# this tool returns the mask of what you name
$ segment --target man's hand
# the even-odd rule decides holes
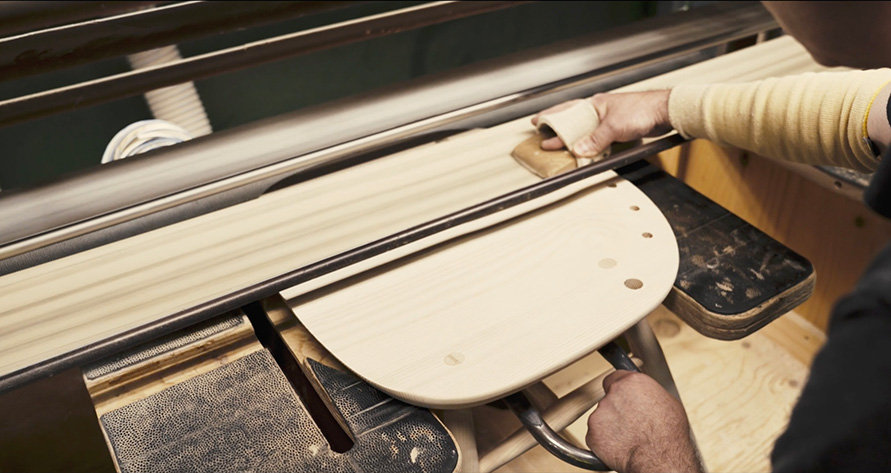
[[[587,99],[594,105],[600,119],[600,124],[590,136],[580,139],[570,151],[578,157],[593,157],[604,151],[614,142],[622,142],[631,141],[650,136],[658,136],[668,132],[671,128],[668,116],[668,104],[669,90],[607,94],[597,94]],[[531,120],[536,127],[540,116],[565,109],[578,100],[574,100],[557,105],[541,112]],[[556,150],[565,146],[558,136],[542,141],[541,148],[547,150]]]
[[[603,383],[606,394],[588,420],[587,446],[608,466],[620,473],[665,472],[702,472],[703,468],[698,458],[692,442],[690,429],[684,409],[678,401],[647,375],[625,371],[616,371],[605,378]]]

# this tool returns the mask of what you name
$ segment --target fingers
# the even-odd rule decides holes
[[[608,148],[613,141],[612,136],[612,131],[607,126],[602,126],[597,128],[592,135],[583,138],[578,141],[571,151],[575,155],[581,157],[590,157],[598,155]],[[563,141],[558,137],[552,137],[542,141],[540,146],[544,150],[551,151],[558,150],[564,147]]]
[[[544,110],[540,112],[532,118],[532,123],[534,126],[538,126],[539,118],[543,115],[560,111],[568,108],[577,102],[579,102],[579,99],[575,99],[555,105]]]
[[[655,381],[647,375],[629,371],[619,370],[605,377],[603,383],[606,394],[587,421],[588,429],[585,440],[589,448],[599,456],[604,463],[619,472],[654,471],[682,471],[701,472],[694,447],[690,440],[690,428],[682,405]]]
[[[574,145],[572,151],[576,156],[585,157],[592,157],[604,152],[615,140],[615,134],[611,126],[607,123],[601,123],[594,131],[591,135],[585,137],[577,141]]]
[[[553,137],[542,141],[540,146],[544,150],[552,151],[554,150],[558,150],[564,147],[564,143],[562,141],[559,137]]]
[[[613,406],[602,403],[597,407],[587,420],[588,429],[585,438],[585,442],[589,449],[603,461],[607,466],[616,471],[622,471],[621,467],[624,463],[624,459],[628,456],[629,447],[633,449],[636,443],[631,441],[623,435],[622,430],[626,428],[622,413]]]
[[[604,392],[609,395],[610,390],[614,384],[629,376],[636,374],[630,371],[624,370],[617,370],[604,378],[603,382]]]
[[[591,134],[575,143],[570,151],[578,157],[593,157],[606,151],[612,143],[632,141],[645,136],[657,136],[668,132],[671,127],[668,115],[668,100],[670,91],[665,90],[642,92],[598,94],[588,99],[598,113],[600,124]],[[574,100],[557,105],[546,110],[535,116],[532,121],[536,126],[540,123],[540,118],[545,114],[556,112],[571,106],[579,100]],[[558,149],[557,141],[545,140],[541,147],[546,150]]]

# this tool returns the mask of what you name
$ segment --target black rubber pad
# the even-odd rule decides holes
[[[676,236],[680,255],[680,265],[673,291],[681,291],[701,307],[701,313],[694,317],[682,312],[678,313],[687,323],[706,335],[717,336],[716,330],[722,331],[720,338],[734,339],[747,335],[805,300],[811,294],[806,290],[797,291],[796,287],[807,289],[807,281],[812,280],[814,269],[808,260],[681,182],[645,162],[638,162],[619,170],[621,175],[633,183],[659,207],[669,222]],[[789,300],[776,306],[772,310],[766,310],[767,302],[785,297]]]
[[[123,473],[150,472],[358,472],[365,471],[388,472],[452,472],[459,458],[454,443],[448,433],[429,411],[395,401],[351,375],[316,364],[312,366],[346,419],[356,441],[351,450],[341,454],[332,451],[268,351],[260,350],[228,364],[102,416],[101,420]]]
[[[391,472],[453,472],[457,466],[458,453],[453,440],[447,431],[429,411],[396,400],[379,391],[351,374],[336,370],[309,359],[309,364],[320,383],[324,386],[351,429],[356,442],[353,448],[344,454],[362,468],[354,471]]]

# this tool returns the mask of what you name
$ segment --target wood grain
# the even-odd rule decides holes
[[[308,381],[343,433],[348,437],[350,431],[347,420],[341,412],[337,409],[336,404],[310,365],[311,360],[340,371],[348,371],[324,347],[319,344],[293,314],[281,297],[274,296],[263,301],[262,305],[266,316],[280,336],[286,349],[298,364],[300,370]],[[351,441],[356,440],[350,436]]]
[[[707,467],[713,471],[743,472],[770,471],[769,455],[776,437],[785,429],[791,410],[807,377],[807,367],[788,352],[785,348],[759,333],[740,341],[724,342],[706,338],[697,334],[668,311],[660,310],[648,318],[662,344],[676,381]]]
[[[592,351],[623,332],[659,305],[673,285],[679,260],[674,235],[658,208],[630,183],[622,181],[597,186],[535,212],[331,286],[287,302],[310,332],[348,368],[389,394],[417,405],[445,408],[465,407],[494,400],[531,384]]]
[[[535,182],[535,177],[515,163],[506,153],[533,132],[528,116],[490,129],[471,131],[439,143],[432,143],[283,189],[251,201],[1,277],[0,291],[4,296],[0,311],[0,376],[130,330],[330,256]],[[749,79],[817,68],[798,44],[782,38],[636,84],[622,90],[666,87],[681,81]],[[306,290],[326,284],[350,274],[346,272],[312,282]],[[366,262],[365,269],[383,261]]]
[[[451,139],[437,145],[426,145],[265,195],[259,199],[1,277],[0,290],[4,297],[0,313],[0,376],[34,363],[139,326],[332,255],[494,197],[536,181],[533,175],[516,165],[507,153],[519,137],[533,133],[529,124],[513,122],[489,130],[468,132],[460,139]]]
[[[447,410],[440,413],[439,417],[455,440],[456,445],[458,445],[460,453],[460,461],[455,473],[475,473],[480,472],[479,459],[474,428],[473,414],[471,409],[457,409],[453,410]]]
[[[490,452],[514,432],[523,427],[518,420],[508,409],[499,409],[490,405],[484,405],[473,408],[478,445],[481,452]],[[552,455],[539,445],[535,445],[530,450],[515,458],[495,471],[504,472],[541,472],[586,471],[563,462]]]
[[[670,88],[680,84],[704,84],[716,82],[742,82],[801,73],[847,69],[841,67],[829,68],[816,63],[802,45],[790,36],[785,36],[768,41],[683,68],[628,85],[614,90],[613,92],[624,92]]]

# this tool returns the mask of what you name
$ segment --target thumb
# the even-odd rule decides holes
[[[592,157],[598,155],[608,148],[610,144],[614,141],[614,133],[610,127],[601,125],[595,129],[593,133],[577,141],[573,146],[572,152],[577,156],[584,157]]]

